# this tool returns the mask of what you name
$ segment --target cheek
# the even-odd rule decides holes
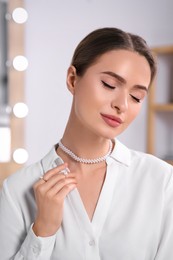
[[[84,87],[86,86],[81,86],[81,89],[77,89],[79,90],[75,93],[74,100],[74,108],[76,116],[80,118],[81,119],[87,117],[91,114],[91,112],[93,109],[93,102],[94,104],[91,93]]]
[[[131,123],[135,120],[138,115],[140,111],[140,108],[135,108],[131,109],[128,109],[128,112],[126,114],[126,118],[125,122],[122,126],[122,128],[119,134],[123,132],[124,132],[124,130],[128,128]]]
[[[131,109],[128,110],[127,120],[130,121],[128,123],[132,122],[138,115],[141,109],[141,104],[137,104],[136,106],[131,108]]]
[[[104,102],[105,96],[102,92],[100,86],[99,88],[98,83],[92,83],[92,85],[89,81],[88,84],[86,83],[80,86],[76,93],[75,94],[76,104],[79,104],[80,106],[87,107],[89,110],[94,107],[95,108],[102,104]]]

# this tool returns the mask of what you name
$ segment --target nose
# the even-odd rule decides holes
[[[128,108],[128,96],[126,92],[127,91],[125,91],[121,89],[121,91],[120,89],[118,95],[116,95],[116,98],[115,96],[112,102],[112,108],[116,109],[118,113],[122,113],[126,111]]]

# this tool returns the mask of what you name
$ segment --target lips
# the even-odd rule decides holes
[[[102,114],[101,115],[102,117],[105,122],[106,123],[110,126],[113,127],[117,127],[123,123],[123,121],[119,118],[112,115]]]

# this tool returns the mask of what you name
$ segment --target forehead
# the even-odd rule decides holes
[[[123,65],[123,66],[128,65],[126,66],[131,65],[135,66],[135,64],[143,67],[145,66],[149,68],[150,69],[149,63],[145,57],[136,52],[128,50],[111,50],[113,51],[109,51],[99,56],[96,60],[94,64],[98,64],[108,66],[113,66],[117,67]]]

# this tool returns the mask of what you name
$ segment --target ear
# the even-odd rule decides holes
[[[77,77],[76,70],[76,68],[75,67],[71,65],[68,70],[67,73],[67,78],[66,80],[67,86],[69,90],[72,94],[73,96],[75,92],[75,85]]]

